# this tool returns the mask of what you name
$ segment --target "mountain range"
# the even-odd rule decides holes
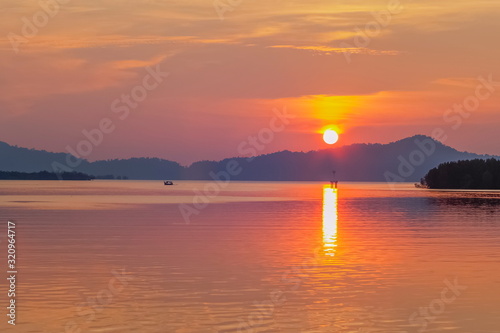
[[[431,169],[444,162],[473,159],[500,158],[496,156],[482,155],[459,151],[429,137],[421,134],[386,144],[355,144],[308,152],[292,152],[287,150],[258,156],[252,158],[240,157],[230,158],[219,161],[199,161],[185,167],[176,162],[157,158],[139,158],[104,160],[92,162],[64,153],[56,153],[18,147],[0,141],[0,171],[37,172],[46,170],[53,172],[75,171],[98,176],[112,175],[138,179],[206,180],[213,179],[285,181],[325,181],[333,178],[332,170],[336,171],[335,177],[342,181],[368,181],[411,182],[418,181]]]

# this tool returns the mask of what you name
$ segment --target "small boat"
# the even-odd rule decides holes
[[[175,184],[171,181],[164,181],[164,185],[173,185]]]

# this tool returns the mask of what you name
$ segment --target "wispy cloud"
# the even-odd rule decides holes
[[[317,54],[325,55],[349,53],[355,54],[374,55],[380,56],[381,55],[395,56],[396,55],[404,54],[405,52],[394,50],[377,50],[366,48],[361,47],[343,48],[339,47],[317,46],[305,46],[283,45],[273,45],[272,48],[285,48],[301,50],[311,51]]]

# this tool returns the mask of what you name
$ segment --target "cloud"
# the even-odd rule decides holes
[[[375,55],[386,55],[393,56],[403,54],[403,52],[395,50],[375,50],[363,47],[353,47],[349,48],[321,46],[304,46],[282,45],[273,45],[272,48],[287,48],[301,50],[311,51],[317,54],[325,55],[340,54],[346,54],[344,53],[352,54]]]
[[[131,122],[125,124],[96,153],[98,157],[142,155],[176,156],[181,160],[228,156],[233,148],[230,143],[247,137],[264,122],[270,109],[284,105],[298,113],[301,123],[291,126],[285,140],[273,148],[314,149],[316,140],[303,138],[329,121],[342,122],[351,141],[368,136],[354,128],[370,128],[369,133],[378,139],[409,132],[412,125],[430,128],[441,121],[442,112],[465,94],[475,77],[491,73],[500,78],[499,50],[494,38],[500,30],[500,4],[494,1],[453,0],[408,2],[401,0],[405,8],[364,47],[340,47],[342,41],[349,45],[376,13],[387,9],[387,0],[331,1],[324,0],[298,1],[244,0],[220,21],[210,1],[105,0],[69,3],[15,55],[7,39],[0,40],[0,131],[10,142],[59,150],[78,138],[83,127],[89,128],[109,112],[110,102],[136,84],[144,74],[143,67],[161,64],[162,69],[171,73],[168,79],[142,106]],[[0,31],[21,33],[22,17],[30,18],[40,8],[38,2],[26,0],[3,0]],[[482,114],[475,119],[478,130],[491,125]],[[495,106],[485,103],[485,114],[492,116]],[[347,64],[344,51],[350,52],[353,62]],[[179,141],[186,143],[182,150],[175,145]],[[33,133],[32,139],[23,133]]]

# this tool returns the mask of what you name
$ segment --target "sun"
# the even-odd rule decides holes
[[[334,144],[338,141],[339,137],[338,133],[334,130],[332,129],[328,129],[324,131],[323,138],[326,144]]]

